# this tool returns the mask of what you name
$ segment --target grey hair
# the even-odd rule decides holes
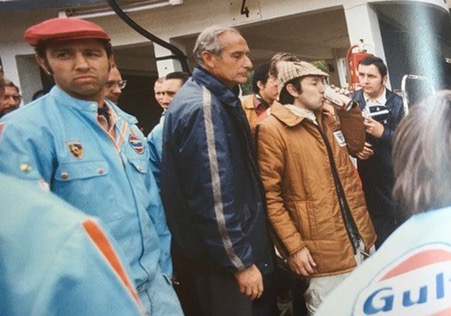
[[[393,163],[395,178],[395,183],[393,191],[393,196],[404,214],[411,215],[451,205],[451,147],[451,90],[446,90],[431,96],[413,107],[399,125],[395,133],[393,147]]]
[[[223,27],[218,25],[214,25],[207,28],[203,31],[201,33],[197,38],[193,52],[194,56],[196,60],[199,65],[203,65],[202,56],[202,51],[207,51],[212,53],[217,56],[219,56],[223,49],[222,43],[219,41],[218,37],[222,34],[226,32],[231,32],[239,34],[241,33],[237,29],[229,27]]]

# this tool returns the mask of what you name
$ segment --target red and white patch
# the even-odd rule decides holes
[[[82,159],[84,154],[84,151],[80,141],[69,141],[65,143],[67,145],[69,150],[74,157],[78,159]]]
[[[132,133],[131,133],[129,137],[129,143],[132,148],[140,155],[144,153],[144,145],[143,143],[137,136]]]
[[[411,316],[422,315],[431,315],[438,316],[451,315],[451,246],[444,244],[434,243],[415,249],[403,255],[383,269],[358,296],[354,308],[353,315],[376,315],[390,316],[407,315]]]

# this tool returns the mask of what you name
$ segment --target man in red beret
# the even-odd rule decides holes
[[[104,90],[113,61],[112,50],[108,34],[96,24],[75,18],[58,18],[45,21],[26,30],[25,39],[36,51],[36,59],[41,68],[54,79],[56,86],[45,96],[3,118],[0,124],[0,171],[19,177],[36,180],[44,180],[55,194],[90,215],[99,217],[119,244],[118,251],[122,254],[141,301],[148,314],[155,315],[182,315],[180,304],[170,282],[172,271],[170,252],[170,238],[158,189],[154,178],[149,169],[149,152],[145,138],[136,125],[137,119],[120,110],[113,102],[104,97]],[[100,291],[89,295],[104,295]]]

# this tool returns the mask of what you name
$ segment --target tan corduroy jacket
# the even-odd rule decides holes
[[[355,154],[363,149],[365,135],[362,116],[358,106],[348,112],[342,111],[337,112],[342,125],[327,110],[316,114],[319,126],[306,119],[295,114],[280,104],[276,104],[271,107],[271,115],[259,123],[257,136],[258,158],[268,206],[268,216],[275,234],[275,242],[281,254],[286,258],[304,247],[308,248],[316,264],[314,276],[322,276],[340,274],[350,271],[356,266],[353,247],[348,236],[338,199],[327,147],[320,129],[329,144],[352,216],[367,250],[375,243],[376,235],[367,210],[363,192],[355,173],[355,169],[348,154]]]

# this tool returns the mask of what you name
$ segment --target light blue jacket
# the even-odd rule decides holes
[[[110,101],[106,101],[120,119],[116,123],[116,137],[114,141],[100,126],[97,121],[97,103],[90,101],[84,101],[73,98],[55,86],[48,95],[2,118],[0,142],[0,171],[16,176],[35,180],[42,179],[50,185],[51,191],[89,215],[98,216],[104,223],[121,248],[131,269],[131,276],[145,306],[149,296],[142,294],[152,286],[153,279],[163,271],[168,277],[173,273],[170,256],[170,234],[166,224],[164,212],[155,179],[149,169],[149,155],[145,138],[136,126],[136,119],[122,111]]]
[[[164,118],[165,112],[163,112],[159,122],[152,130],[148,135],[147,140],[149,147],[149,151],[150,165],[152,173],[153,173],[159,189],[162,187],[160,186],[161,180],[161,171],[162,149],[163,138]]]
[[[111,265],[114,260],[120,260],[108,238],[103,239],[106,235],[95,220],[72,207],[48,191],[38,187],[38,182],[13,178],[0,173],[0,198],[1,202],[0,225],[0,315],[50,315],[141,315],[135,292],[130,292],[127,288],[131,281],[127,278],[124,267]],[[126,277],[121,280],[121,272]]]

